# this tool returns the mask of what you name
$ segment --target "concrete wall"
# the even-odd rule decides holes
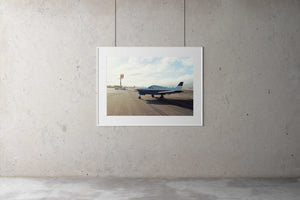
[[[204,100],[204,127],[96,127],[96,46],[114,46],[115,35],[114,0],[63,1],[19,0],[0,0],[0,176],[115,176],[148,177],[168,176],[175,177],[258,177],[300,176],[300,170],[300,36],[300,1],[286,0],[235,0],[222,1],[198,0],[186,0],[186,46],[205,46],[204,81],[205,85]],[[153,0],[149,1],[131,0],[117,0],[117,46],[184,46],[184,0]]]

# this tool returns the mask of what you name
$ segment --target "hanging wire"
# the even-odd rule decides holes
[[[186,5],[186,0],[184,0],[184,46],[186,46],[186,7],[185,9]]]
[[[115,1],[115,47],[117,45],[116,38],[116,0]]]
[[[183,19],[184,23],[184,34],[183,32],[184,36],[184,46],[186,46],[186,0],[183,0],[184,6],[184,17],[183,15],[184,21]],[[117,4],[117,0],[115,0],[115,42],[115,46],[117,46],[117,27],[116,23],[117,23],[116,9],[117,5],[116,4]]]

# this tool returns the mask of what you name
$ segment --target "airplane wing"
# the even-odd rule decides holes
[[[159,94],[163,94],[170,93],[174,93],[174,91],[170,91],[172,90],[168,91],[162,91],[157,93]]]
[[[178,91],[174,90],[176,91],[170,90],[166,91],[162,91],[157,93],[160,94],[165,94],[178,93],[183,92],[180,90],[176,90]]]

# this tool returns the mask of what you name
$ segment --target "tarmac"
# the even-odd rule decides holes
[[[181,93],[172,94],[168,95],[164,95],[164,98],[160,98],[160,95],[155,96],[154,98],[150,95],[142,95],[140,100],[138,92],[133,88],[127,88],[126,90],[111,88],[107,88],[107,116],[126,116],[130,115],[139,116],[193,116],[193,91],[185,91]]]

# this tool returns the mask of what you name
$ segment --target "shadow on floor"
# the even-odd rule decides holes
[[[175,105],[180,107],[187,108],[193,110],[193,99],[187,99],[183,100],[177,99],[158,98],[157,98],[153,100],[145,100],[147,104],[162,105]]]

